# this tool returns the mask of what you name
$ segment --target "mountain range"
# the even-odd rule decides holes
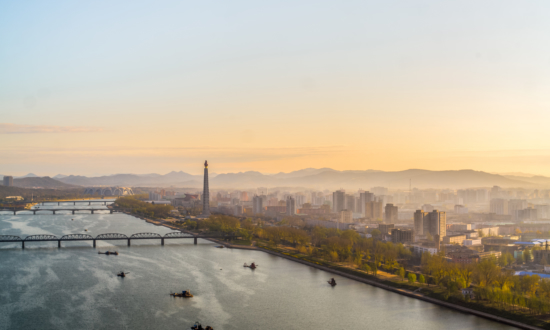
[[[542,188],[550,187],[550,178],[542,176],[531,176],[503,175],[471,170],[445,171],[433,171],[417,169],[390,172],[374,170],[354,171],[339,171],[328,168],[315,169],[309,168],[287,173],[265,174],[255,171],[210,175],[210,188],[245,189],[261,187],[298,187],[320,189],[336,189],[340,188],[355,189],[361,188],[366,189],[377,186],[381,186],[396,189],[408,189],[409,185],[420,189],[433,188],[447,188],[490,187],[494,186],[509,187]],[[59,181],[67,184],[84,186],[101,185],[142,186],[169,187],[167,186],[198,188],[202,186],[203,175],[193,175],[181,171],[177,172],[173,171],[165,175],[155,174],[138,175],[134,174],[119,174],[97,177],[71,176],[57,177]]]
[[[378,186],[394,189],[409,189],[409,184],[414,188],[424,189],[429,188],[448,188],[452,189],[499,186],[504,188],[517,187],[542,189],[550,187],[550,178],[542,176],[512,175],[504,175],[471,170],[443,171],[435,171],[416,169],[392,172],[375,170],[339,171],[328,168],[315,169],[309,168],[288,173],[266,174],[254,171],[210,175],[210,187],[214,189],[249,189],[261,187],[273,188],[278,187],[294,187],[332,190],[341,188],[350,189],[368,189]],[[148,174],[119,174],[96,177],[92,177],[69,175],[57,175],[53,178],[45,177],[34,177],[30,174],[22,178],[14,178],[14,185],[22,187],[38,187],[62,189],[78,186],[94,186],[103,185],[107,186],[154,187],[169,187],[202,188],[203,175],[194,175],[179,171],[174,171],[164,175],[154,173]]]

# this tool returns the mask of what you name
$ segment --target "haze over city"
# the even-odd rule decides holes
[[[280,1],[187,1],[165,0],[105,1],[0,1],[0,329],[109,329],[276,330],[280,329],[535,330],[550,329],[550,46],[550,2],[498,0]]]

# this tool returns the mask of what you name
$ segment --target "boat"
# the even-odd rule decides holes
[[[201,324],[198,322],[197,322],[190,328],[193,330],[215,330],[210,326],[206,326],[206,328],[203,328]]]
[[[193,296],[189,290],[185,291],[180,292],[182,293],[170,293],[171,296],[176,297],[190,298],[193,297]]]
[[[86,233],[88,230],[89,229],[85,229]]]
[[[121,271],[121,272],[118,273],[117,276],[125,278],[123,277],[126,277],[127,274],[129,274],[129,272],[125,272],[127,273]]]
[[[112,252],[108,251],[106,252],[98,252],[98,254],[113,255],[117,255],[118,257],[118,252],[116,251]]]
[[[222,245],[218,245],[220,246],[214,246],[217,248],[224,248],[224,246]]]
[[[256,269],[258,265],[257,265],[253,262],[249,265],[246,264],[246,262],[243,266],[243,267],[247,267],[252,269]]]
[[[332,279],[326,282],[329,282],[327,283],[334,287],[334,286],[338,285],[337,284],[334,278],[330,278]]]

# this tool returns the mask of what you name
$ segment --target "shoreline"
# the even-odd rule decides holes
[[[209,241],[222,245],[226,248],[260,251],[266,253],[292,261],[321,270],[359,282],[377,287],[388,291],[434,304],[464,313],[473,315],[518,328],[528,330],[545,330],[539,327],[530,325],[473,309],[457,305],[433,298],[407,290],[395,288],[376,281],[367,279],[357,276],[324,266],[316,264],[289,256],[273,251],[254,246],[246,246],[236,245],[210,238],[201,238]],[[124,212],[124,213],[138,218],[144,220],[149,223],[159,226],[164,226],[173,230],[177,230],[197,237],[198,234],[176,227],[165,221],[159,220],[153,220],[140,217]]]

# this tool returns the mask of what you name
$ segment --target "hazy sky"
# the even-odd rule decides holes
[[[216,173],[251,170],[270,172],[290,171],[308,167],[330,167],[338,170],[473,169],[494,172],[522,172],[550,175],[550,1],[280,1],[70,1],[0,1],[0,174],[93,174],[168,172],[176,169],[198,174],[206,158]]]

